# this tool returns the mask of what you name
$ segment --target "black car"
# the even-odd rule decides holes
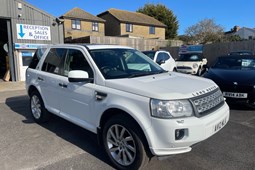
[[[220,88],[223,93],[224,97],[230,102],[240,102],[244,103],[253,108],[255,108],[255,56],[249,55],[229,55],[227,56],[223,56],[218,58],[216,62],[204,75],[204,77],[213,80]]]

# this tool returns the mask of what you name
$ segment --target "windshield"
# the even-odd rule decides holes
[[[188,54],[180,54],[180,56],[178,60],[176,61],[201,61],[203,57],[202,58],[202,54],[187,53]]]
[[[154,51],[144,51],[143,53],[153,60],[154,60],[154,57],[156,52]]]
[[[236,58],[228,57],[222,57],[220,58],[219,58],[213,67],[213,68],[226,69],[255,69],[255,58],[249,58],[251,57],[244,58],[234,57]]]
[[[164,72],[166,72],[161,67],[156,64],[144,54],[136,50],[132,49],[101,49],[97,50],[90,50],[90,53],[94,61],[101,72],[105,78],[106,79],[128,78],[129,78],[148,75],[157,74]]]

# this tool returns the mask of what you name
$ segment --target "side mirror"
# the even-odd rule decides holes
[[[68,74],[68,78],[69,82],[92,82],[93,80],[93,78],[89,78],[88,72],[79,70],[72,70],[74,71],[70,71]]]
[[[165,60],[161,59],[163,60],[161,60],[156,63],[160,65],[165,63]]]

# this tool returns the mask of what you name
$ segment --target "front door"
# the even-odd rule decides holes
[[[67,53],[65,61],[63,65],[63,70],[62,74],[63,74],[61,81],[59,82],[62,86],[62,90],[61,90],[59,98],[61,110],[61,116],[66,118],[81,126],[93,131],[95,129],[94,124],[96,117],[94,113],[95,93],[94,87],[95,85],[94,83],[84,82],[73,83],[68,81],[68,75],[69,71],[74,70],[82,70],[88,72],[90,78],[93,78],[93,72],[83,53],[78,49],[69,49]]]

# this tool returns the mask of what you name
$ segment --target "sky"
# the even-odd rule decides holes
[[[132,11],[134,12],[148,3],[157,4],[162,4],[172,11],[177,18],[179,24],[178,35],[184,34],[186,29],[204,19],[213,19],[217,25],[219,25],[223,27],[225,31],[228,31],[236,25],[243,27],[255,28],[255,12],[254,14],[255,0],[244,0],[240,1],[236,0],[173,0],[108,0],[25,0],[25,1],[38,8],[56,17],[59,17],[73,8],[78,7],[95,16],[112,8],[123,10]]]

